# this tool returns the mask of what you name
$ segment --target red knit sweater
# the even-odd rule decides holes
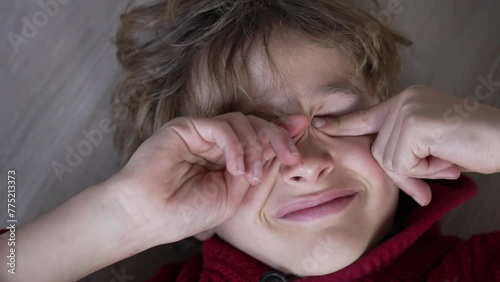
[[[475,236],[468,240],[464,240],[451,236],[442,236],[436,223],[439,218],[473,196],[478,188],[469,177],[462,176],[458,181],[431,182],[433,200],[428,206],[415,208],[407,218],[400,232],[388,239],[347,267],[334,273],[322,276],[308,277],[296,280],[288,277],[288,281],[405,281],[437,281],[441,282],[478,281],[500,281],[500,231]],[[280,280],[263,279],[272,269],[216,237],[204,241],[202,254],[185,263],[171,264],[163,266],[148,282],[176,281],[180,282],[205,281],[287,281],[284,277]],[[4,229],[0,233],[8,231]]]
[[[264,279],[266,273],[274,270],[214,236],[203,243],[202,254],[185,263],[164,265],[148,282],[177,281],[181,282],[202,281],[260,281],[321,281],[432,281],[447,282],[470,281],[500,281],[500,231],[478,235],[466,240],[451,236],[442,236],[436,222],[445,214],[470,198],[477,192],[476,184],[465,175],[456,181],[436,181],[431,183],[433,199],[428,206],[415,208],[406,219],[402,228],[397,234],[388,239],[347,267],[336,272],[323,276],[307,277],[297,280],[283,276],[281,280]]]

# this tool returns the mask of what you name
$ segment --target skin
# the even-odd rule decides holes
[[[331,78],[347,70],[340,61],[336,61],[334,52],[306,68],[308,61],[300,60],[312,46],[309,42],[299,40],[288,45],[296,56],[287,57],[290,84],[295,86],[299,115],[276,120],[238,113],[231,113],[211,119],[178,118],[168,123],[141,145],[127,164],[120,172],[104,182],[86,189],[52,211],[16,229],[16,275],[7,273],[8,232],[0,236],[0,281],[30,281],[34,276],[40,281],[75,281],[110,264],[155,246],[198,234],[207,237],[215,232],[252,255],[280,269],[295,273],[322,273],[347,264],[376,243],[390,218],[392,200],[381,209],[377,209],[381,197],[394,190],[387,185],[401,177],[401,185],[409,195],[413,190],[405,185],[407,176],[418,181],[424,175],[426,166],[410,166],[406,164],[423,163],[425,154],[451,164],[451,172],[441,176],[433,171],[426,173],[437,177],[456,177],[455,168],[484,173],[500,172],[500,147],[499,110],[480,105],[457,123],[453,116],[442,116],[455,104],[462,105],[464,101],[425,86],[411,87],[391,100],[369,108],[373,102],[367,94],[366,103],[352,109],[330,97],[317,102],[311,92],[324,77],[316,73],[321,70]],[[268,215],[285,201],[316,192],[324,187],[326,181],[331,186],[348,186],[359,188],[359,195],[342,214],[311,223],[313,228],[275,222]],[[253,252],[232,230],[238,225],[259,236],[248,239],[263,242],[264,238],[255,231],[265,232],[278,245],[291,250],[282,251],[299,258],[288,266],[282,264],[290,259],[257,247]],[[337,258],[334,250],[348,250],[338,243],[346,244],[353,253],[346,254],[347,258]],[[313,127],[310,121],[313,116],[324,118],[323,126]],[[428,138],[436,128],[443,128],[442,136],[435,140]],[[326,169],[328,177],[314,177],[320,164]],[[280,239],[292,241],[296,245],[282,244],[275,239],[286,230],[290,230]],[[356,235],[351,239],[346,237],[357,229],[367,231],[367,236]],[[354,79],[363,94],[371,92],[361,81]],[[368,223],[370,210],[383,220]],[[262,182],[252,176],[259,173],[259,162],[263,163]],[[245,224],[234,222],[235,217],[254,219]],[[293,76],[295,63],[300,64],[301,73]],[[328,50],[315,49],[310,59]],[[299,176],[302,182],[289,182],[292,175]],[[238,169],[238,161],[243,156],[243,172]],[[361,221],[358,227],[352,225],[351,218]],[[308,229],[308,236],[318,238],[317,243],[305,236]],[[297,146],[288,146],[292,137]],[[331,267],[323,262],[332,260]],[[301,76],[310,78],[306,83]],[[354,165],[363,160],[366,164]],[[307,251],[304,246],[314,248]]]
[[[398,189],[386,175],[371,155],[370,148],[374,139],[373,135],[350,137],[331,137],[310,125],[306,130],[293,139],[302,155],[300,164],[284,165],[274,158],[264,164],[264,181],[248,190],[236,214],[230,220],[212,230],[223,239],[252,256],[278,270],[299,276],[320,275],[336,271],[350,264],[378,243],[391,227],[398,196]],[[351,66],[340,53],[334,49],[304,40],[300,35],[288,32],[287,36],[274,38],[270,45],[273,59],[280,73],[278,80],[259,79],[272,76],[262,49],[257,48],[250,54],[251,80],[250,93],[257,97],[268,95],[269,99],[260,99],[242,107],[259,116],[264,113],[285,114],[305,114],[309,119],[315,116],[337,116],[372,105],[378,101],[361,74],[354,74]],[[348,188],[358,192],[352,203],[340,213],[308,222],[289,222],[275,217],[276,211],[287,204],[331,189],[339,191]],[[339,88],[321,96],[321,89],[330,84],[337,84]],[[343,88],[358,88],[359,94]]]
[[[476,172],[486,174],[500,172],[500,142],[498,142],[500,133],[500,110],[479,104],[474,96],[468,96],[465,100],[442,92],[427,86],[416,85],[410,87],[391,99],[371,107],[337,118],[314,119],[312,124],[327,135],[355,136],[378,133],[371,150],[374,157],[384,170],[398,186],[422,205],[427,205],[431,200],[432,194],[428,185],[420,179],[433,179],[437,178],[457,179],[462,171]]]

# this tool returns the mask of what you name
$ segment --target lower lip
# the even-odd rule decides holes
[[[304,222],[312,221],[325,216],[338,213],[345,209],[352,201],[357,194],[353,194],[348,196],[337,198],[317,206],[312,207],[292,212],[280,218],[284,220]]]

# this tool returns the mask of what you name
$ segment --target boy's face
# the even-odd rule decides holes
[[[261,184],[249,188],[237,213],[233,218],[216,228],[215,232],[229,243],[275,269],[301,276],[320,275],[334,272],[352,263],[381,240],[390,229],[398,199],[398,189],[389,179],[371,155],[370,148],[374,136],[344,137],[329,137],[312,126],[293,139],[302,155],[302,161],[294,166],[283,165],[273,158],[264,165],[264,179]],[[292,114],[305,114],[311,118],[315,116],[337,116],[378,103],[361,73],[355,76],[353,68],[339,51],[309,41],[297,34],[290,32],[278,39],[270,41],[270,53],[281,75],[280,81],[272,81],[266,58],[261,48],[255,48],[250,57],[251,84],[248,88],[251,96],[258,97],[267,91],[271,93],[268,97],[259,99],[253,104],[248,104],[243,112],[251,113],[257,116],[282,116]]]

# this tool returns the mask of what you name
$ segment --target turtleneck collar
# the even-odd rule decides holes
[[[431,228],[441,217],[459,205],[472,197],[477,192],[477,186],[469,177],[462,175],[458,180],[450,181],[446,180],[432,181],[427,182],[431,185],[433,198],[430,204],[424,207],[416,207],[406,218],[401,228],[400,232],[389,238],[348,266],[334,273],[322,276],[308,277],[302,278],[298,281],[350,281],[378,271],[389,264],[412,245],[415,241],[424,235],[429,236],[440,236],[439,228]],[[230,245],[216,236],[204,242],[202,252],[203,265],[201,271],[200,281],[259,281],[263,274],[272,270],[271,268]],[[288,282],[296,280],[288,278]]]

